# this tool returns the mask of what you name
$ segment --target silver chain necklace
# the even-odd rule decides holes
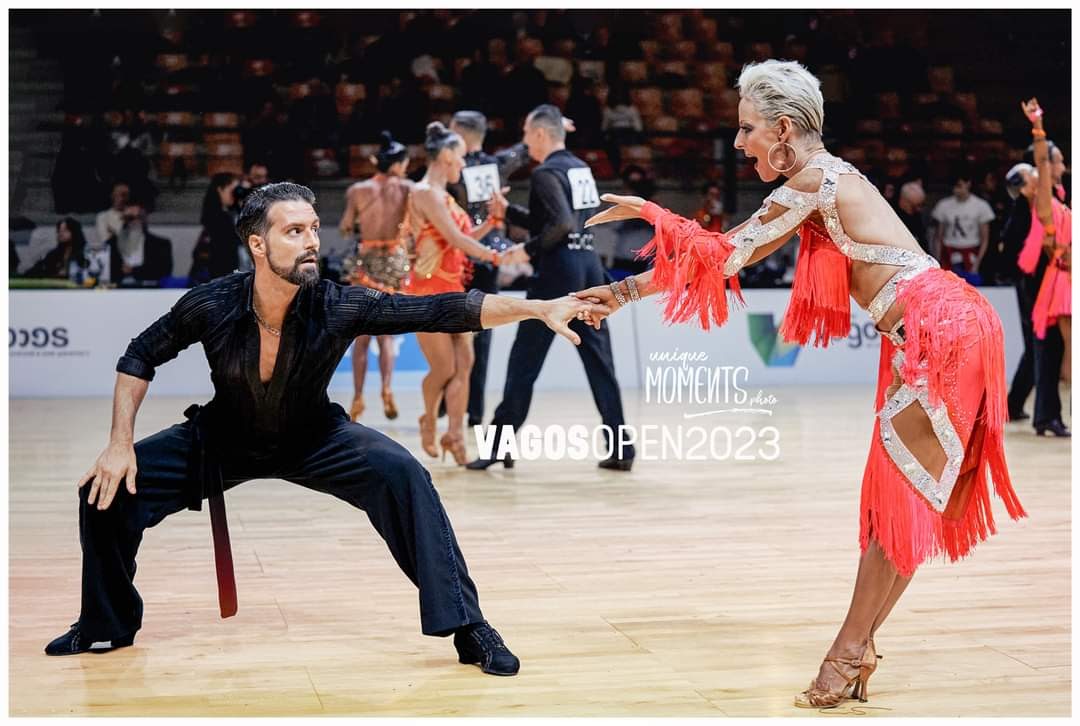
[[[258,323],[270,333],[276,337],[281,337],[281,330],[271,326],[258,314],[257,308],[253,301],[252,311]]]

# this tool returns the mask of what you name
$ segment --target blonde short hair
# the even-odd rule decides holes
[[[772,125],[777,124],[781,116],[788,116],[803,135],[820,138],[823,129],[824,103],[819,80],[802,65],[794,61],[770,60],[759,63],[750,63],[744,66],[736,85],[742,98],[750,100],[762,116]]]

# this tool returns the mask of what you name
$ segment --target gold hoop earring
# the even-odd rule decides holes
[[[795,168],[798,163],[798,158],[797,153],[794,147],[788,143],[783,141],[778,141],[771,146],[767,155],[767,162],[772,169],[778,173],[783,174],[788,172]],[[795,160],[788,166],[782,169],[773,164],[772,160],[773,150],[781,144],[791,149],[791,153]]]

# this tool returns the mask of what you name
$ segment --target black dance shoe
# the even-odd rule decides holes
[[[480,623],[469,625],[455,631],[454,644],[459,656],[459,662],[465,664],[476,664],[487,674],[503,676],[512,676],[518,673],[520,666],[519,659],[511,653],[496,630],[485,621]]]
[[[132,646],[134,638],[133,634],[124,637],[101,641],[92,641],[85,637],[80,628],[80,624],[77,622],[72,624],[68,632],[51,641],[45,648],[45,654],[52,656],[74,655],[88,652],[97,653],[103,653],[123,647]]]
[[[501,461],[506,469],[514,468],[514,460],[508,455],[503,459],[492,458],[490,459],[479,458],[466,464],[465,468],[471,470],[485,470],[491,466]]]
[[[1071,437],[1071,432],[1068,430],[1060,419],[1055,419],[1044,425],[1036,425],[1035,428],[1037,436],[1044,436],[1047,430],[1057,437]]]
[[[607,459],[603,460],[598,463],[598,468],[622,471],[630,471],[633,464],[633,459],[619,459],[612,457]]]
[[[1021,409],[1014,410],[1010,409],[1008,414],[1008,418],[1010,422],[1015,422],[1025,420],[1031,417]]]

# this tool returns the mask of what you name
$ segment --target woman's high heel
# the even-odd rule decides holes
[[[354,397],[350,410],[350,420],[356,422],[361,416],[365,408],[365,405],[362,394],[356,394]]]
[[[825,658],[824,662],[829,663],[846,682],[838,692],[825,690],[816,686],[816,680],[811,682],[807,690],[797,695],[794,702],[796,707],[824,709],[837,707],[850,698],[865,702],[868,698],[868,680],[876,668],[878,659],[871,642],[868,642],[861,657],[852,659],[832,658]],[[854,670],[854,675],[850,674]]]
[[[398,415],[398,411],[391,391],[387,389],[382,392],[382,398],[384,409],[384,413],[387,419],[391,420],[396,419]]]
[[[443,452],[443,457],[444,462],[447,451],[450,451],[454,458],[457,465],[462,466],[466,464],[467,460],[467,454],[463,435],[459,433],[455,434],[448,432],[441,437],[440,442]]]
[[[434,457],[438,457],[438,451],[435,444],[435,419],[424,413],[419,419],[421,446],[428,455]]]

